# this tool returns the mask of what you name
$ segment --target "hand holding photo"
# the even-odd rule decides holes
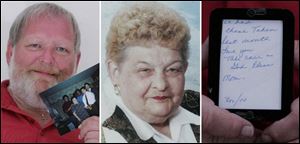
[[[39,93],[47,107],[51,117],[53,118],[55,125],[59,131],[60,135],[62,135],[75,129],[86,119],[92,116],[99,116],[99,63],[90,68],[55,86],[41,93]]]

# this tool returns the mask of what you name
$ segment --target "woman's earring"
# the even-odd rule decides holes
[[[116,84],[115,83],[114,88],[115,94],[119,96],[120,94],[120,87]]]

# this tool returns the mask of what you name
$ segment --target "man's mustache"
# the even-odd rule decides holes
[[[30,71],[38,72],[47,74],[52,76],[59,80],[58,78],[62,77],[63,73],[62,71],[57,68],[53,66],[39,64],[37,65],[32,66],[29,70]]]

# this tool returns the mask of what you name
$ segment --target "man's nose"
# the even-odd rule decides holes
[[[44,49],[42,54],[40,58],[40,60],[41,62],[46,64],[53,65],[55,60],[54,59],[54,51],[49,47],[48,47]]]
[[[167,89],[168,85],[168,83],[165,75],[163,74],[165,73],[157,73],[154,77],[153,81],[152,85],[153,83],[153,87],[160,91],[163,91]]]

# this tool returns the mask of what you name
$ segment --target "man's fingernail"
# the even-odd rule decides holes
[[[81,128],[81,124],[77,127],[80,129]]]
[[[242,128],[241,135],[241,136],[250,137],[252,137],[254,134],[254,128],[251,126],[245,126]]]
[[[262,141],[267,143],[272,142],[272,138],[268,135],[264,134],[261,136]]]

